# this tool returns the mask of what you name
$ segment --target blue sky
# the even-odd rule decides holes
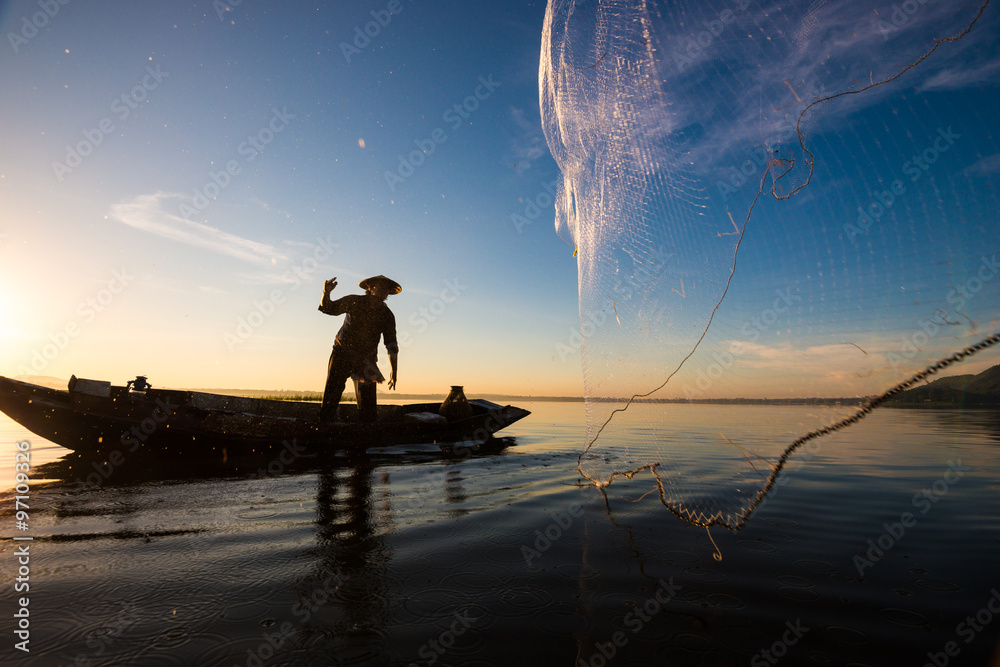
[[[755,151],[795,151],[786,124],[812,98],[894,72],[973,15],[929,6],[893,25],[889,6],[834,2],[817,16],[821,30],[788,35],[779,28],[808,23],[802,15],[757,20],[757,3],[663,4],[654,29],[666,105],[648,111],[674,161],[668,197],[645,223],[675,257],[664,276],[616,314],[651,317],[652,336],[638,325],[601,327],[579,353],[580,301],[575,240],[554,232],[551,185],[560,174],[542,130],[537,81],[545,3],[372,2],[304,3],[225,2],[59,4],[34,1],[2,3],[0,201],[0,373],[90,377],[120,382],[145,373],[156,386],[320,389],[338,320],[316,312],[324,278],[339,277],[337,296],[356,292],[359,279],[382,272],[403,284],[404,292],[389,299],[403,340],[398,391],[425,394],[463,383],[469,393],[580,395],[585,371],[595,392],[655,388],[690,348],[722,292],[736,237],[721,237],[744,218],[754,187],[725,184]],[[818,179],[790,208],[763,202],[741,247],[738,273],[703,348],[664,396],[680,395],[712,369],[713,355],[739,348],[739,362],[699,395],[871,394],[913,368],[994,328],[1000,282],[985,284],[959,313],[948,298],[1000,244],[995,222],[1000,161],[992,106],[997,100],[997,10],[990,6],[972,37],[944,51],[899,85],[830,105],[808,120]],[[582,243],[580,259],[601,275],[584,283],[584,321],[606,303],[606,293],[635,276],[629,244],[606,237],[600,249]],[[970,315],[892,367],[890,356],[940,308],[949,322]],[[908,187],[864,235],[850,235],[846,226],[897,179]],[[904,165],[950,127],[961,137],[915,182]],[[736,12],[704,46],[689,46],[727,10]],[[782,293],[790,306],[768,324],[755,325]],[[693,62],[677,65],[685,47]]]
[[[555,358],[554,347],[577,322],[576,271],[571,248],[552,232],[551,198],[544,188],[558,173],[544,146],[538,111],[537,76],[543,4],[417,3],[385,3],[242,3],[219,15],[219,3],[61,5],[45,27],[24,43],[4,42],[0,116],[6,137],[0,163],[3,209],[4,375],[26,367],[41,375],[98,377],[121,382],[141,372],[158,385],[319,389],[338,320],[316,312],[324,278],[339,277],[338,295],[358,292],[358,280],[382,272],[403,284],[403,293],[390,299],[404,343],[400,358],[399,391],[433,392],[461,383],[473,391],[580,395],[579,356]],[[13,2],[4,8],[3,32],[20,34],[24,19],[40,11],[37,2]],[[99,311],[79,305],[109,289],[115,271],[126,271],[127,285]],[[541,194],[549,210],[518,229],[510,220]],[[82,141],[97,144],[77,165],[68,150]],[[52,355],[61,333],[75,323],[80,331]]]

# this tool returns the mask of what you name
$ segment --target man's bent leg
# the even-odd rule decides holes
[[[346,380],[351,371],[345,359],[346,355],[339,354],[335,346],[331,354],[328,368],[328,372],[319,419],[330,421],[339,421],[339,406],[346,384]]]

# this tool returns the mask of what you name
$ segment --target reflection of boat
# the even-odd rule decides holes
[[[72,378],[66,391],[0,377],[0,409],[29,430],[59,445],[80,452],[136,451],[202,453],[226,451],[232,454],[294,443],[296,447],[317,450],[417,443],[450,443],[487,440],[496,432],[531,413],[525,410],[481,400],[470,400],[472,416],[451,422],[437,414],[440,403],[378,406],[378,421],[367,424],[356,421],[356,405],[341,405],[341,422],[333,423],[318,421],[319,405],[314,403],[240,397],[191,391],[147,388],[140,392],[101,381]]]

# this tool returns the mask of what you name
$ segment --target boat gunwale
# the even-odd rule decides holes
[[[163,429],[152,427],[149,444],[162,441],[160,448],[192,446],[197,440],[223,443],[240,448],[264,447],[295,438],[318,445],[349,441],[364,442],[383,440],[388,443],[419,442],[456,442],[477,435],[488,437],[529,414],[527,410],[508,405],[504,406],[482,399],[469,400],[475,414],[465,419],[447,422],[425,422],[409,419],[382,419],[370,424],[354,422],[325,422],[300,416],[267,415],[267,407],[290,407],[301,402],[169,389],[150,389],[145,392],[130,392],[124,387],[109,387],[108,396],[58,389],[0,376],[0,408],[16,421],[42,437],[74,451],[100,451],[102,442],[109,441],[103,450],[126,442],[130,431],[138,436],[151,417],[156,417],[156,424],[167,422]],[[256,407],[255,413],[196,406],[193,395],[219,397],[223,404],[236,398],[243,407]],[[435,411],[440,403],[424,403],[380,406],[385,417]],[[55,422],[74,422],[63,429],[64,435],[50,423],[38,431],[43,411]],[[24,403],[19,409],[9,410],[14,396]],[[33,413],[29,419],[20,413]],[[167,414],[164,407],[175,408]],[[127,395],[127,403],[118,403]]]

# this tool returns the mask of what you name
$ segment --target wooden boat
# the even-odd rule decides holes
[[[355,404],[342,403],[340,423],[319,421],[319,404],[222,395],[196,391],[112,386],[111,382],[72,378],[66,391],[0,377],[0,409],[29,430],[57,444],[80,453],[108,455],[112,452],[187,453],[232,455],[294,445],[297,451],[321,452],[400,444],[484,442],[502,429],[530,414],[527,410],[484,400],[470,400],[472,416],[451,421],[437,414],[440,403],[378,406],[377,422],[359,423]]]

